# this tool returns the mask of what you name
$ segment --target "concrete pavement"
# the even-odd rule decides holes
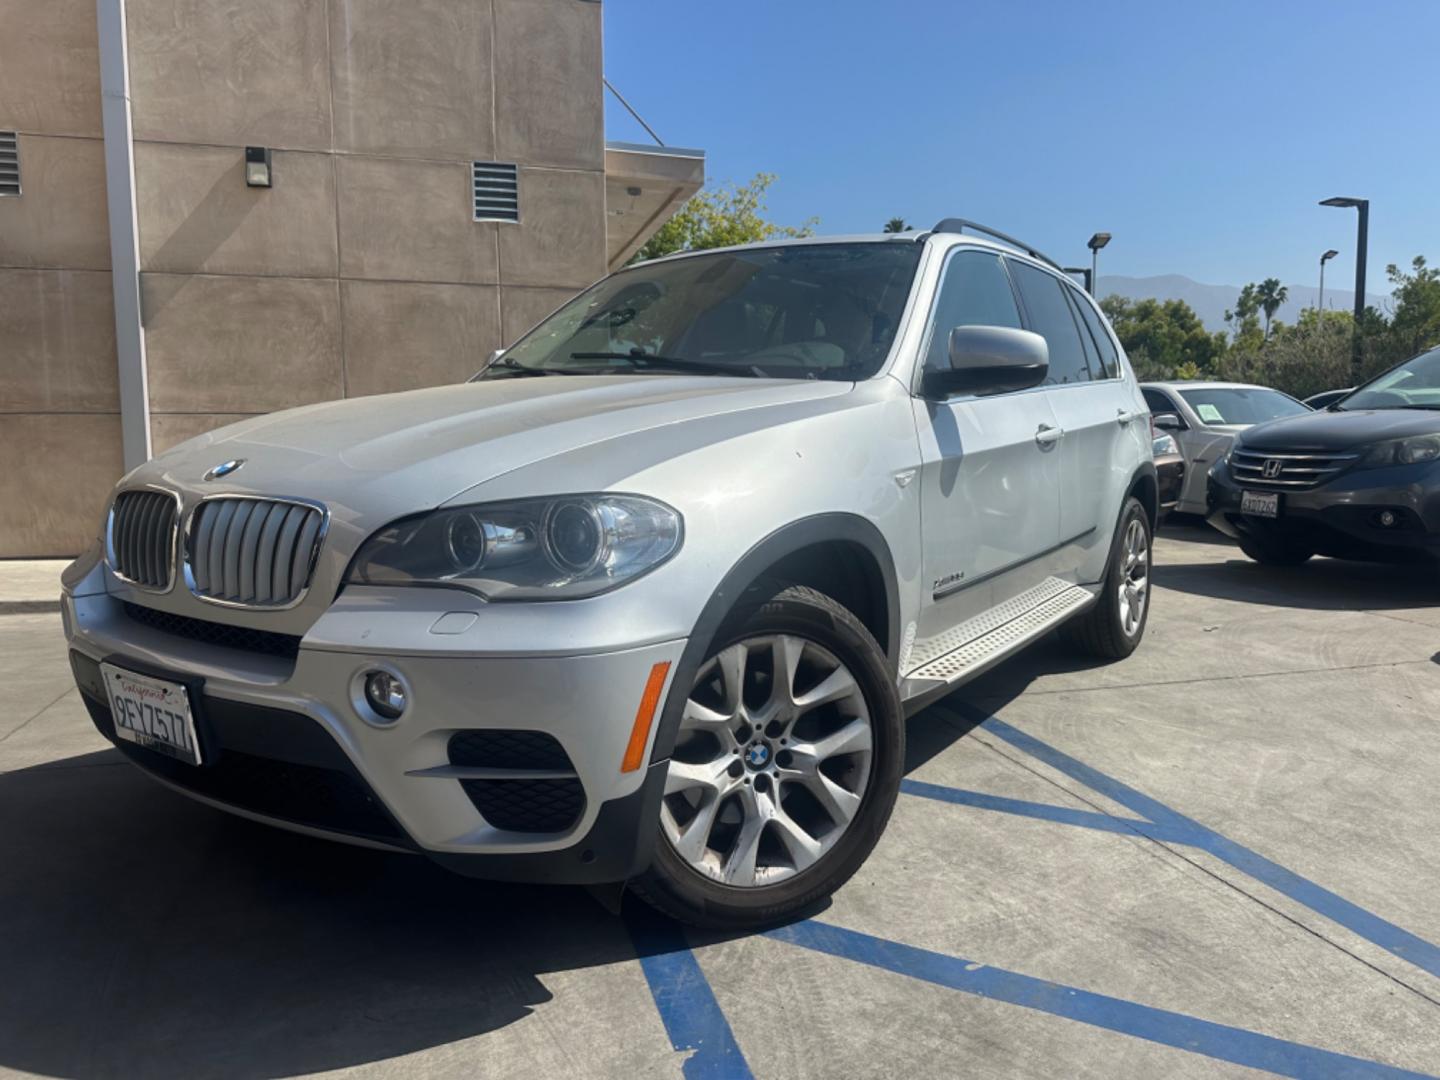
[[[1318,561],[1286,572],[1255,567],[1213,533],[1176,528],[1157,542],[1156,594],[1146,643],[1125,663],[1095,667],[1049,640],[911,720],[907,786],[876,855],[816,919],[769,935],[721,938],[679,931],[633,904],[616,920],[582,891],[491,885],[453,877],[416,858],[355,850],[271,831],[193,804],[140,776],[94,732],[71,686],[56,614],[0,616],[0,667],[11,701],[0,722],[0,1072],[72,1077],[433,1076],[702,1077],[1399,1075],[1440,1071],[1440,805],[1433,795],[1440,772],[1440,590],[1413,570]]]

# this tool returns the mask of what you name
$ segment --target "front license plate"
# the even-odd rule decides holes
[[[200,765],[201,757],[187,691],[183,685],[128,671],[106,663],[101,668],[109,696],[115,734],[119,737],[193,765]]]
[[[1279,513],[1279,493],[1272,493],[1249,491],[1244,491],[1242,495],[1240,507],[1242,513],[1267,518],[1277,518]]]

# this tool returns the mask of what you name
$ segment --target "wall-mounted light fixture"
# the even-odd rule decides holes
[[[268,188],[272,187],[272,162],[271,151],[268,147],[249,146],[245,147],[245,182],[248,187]]]

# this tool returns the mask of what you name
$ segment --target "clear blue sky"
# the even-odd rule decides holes
[[[744,181],[759,170],[779,174],[769,202],[774,219],[792,224],[816,214],[822,232],[872,231],[894,214],[925,228],[946,214],[970,217],[1023,237],[1069,265],[1089,260],[1083,242],[1097,229],[1115,234],[1100,261],[1102,274],[1181,273],[1206,283],[1237,284],[1270,276],[1311,285],[1323,249],[1342,251],[1327,269],[1327,285],[1349,288],[1354,272],[1355,211],[1317,207],[1327,195],[1353,195],[1372,199],[1368,291],[1385,292],[1383,266],[1421,254],[1440,262],[1440,3],[1435,0],[1232,2],[1225,0],[1114,2],[899,0],[883,3],[840,0],[610,0],[604,4],[606,74],[668,143],[706,149],[711,181]],[[607,137],[642,142],[645,133],[610,99]]]

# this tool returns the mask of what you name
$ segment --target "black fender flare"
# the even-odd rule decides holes
[[[1126,490],[1126,498],[1133,496],[1147,479],[1153,495],[1152,505],[1146,507],[1150,522],[1152,532],[1158,527],[1159,509],[1159,496],[1158,473],[1153,460],[1145,460],[1135,469],[1130,478]]]
[[[852,513],[838,512],[814,515],[783,526],[754,545],[729,570],[711,596],[697,620],[671,678],[670,689],[659,720],[650,758],[651,764],[668,759],[672,751],[685,701],[699,668],[727,615],[748,589],[763,577],[766,570],[788,555],[817,544],[839,541],[857,544],[867,550],[879,567],[884,584],[887,613],[887,641],[881,643],[892,669],[897,662],[901,635],[898,584],[891,548],[878,528],[868,519]]]

